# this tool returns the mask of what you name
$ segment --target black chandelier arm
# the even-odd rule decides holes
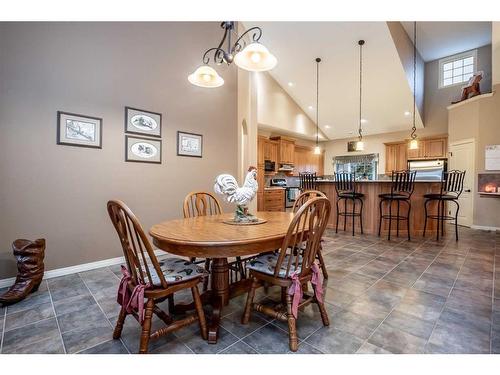
[[[210,60],[210,56],[209,56],[212,51],[214,51],[213,58],[214,62],[217,63],[223,63],[224,61],[224,57],[225,51],[219,47],[214,47],[209,49],[204,53],[203,58],[202,60],[204,64],[209,64]]]
[[[254,42],[258,42],[260,39],[262,35],[262,29],[259,27],[252,27],[246,31],[240,36],[238,38],[235,42],[232,48],[232,52],[238,52],[242,50],[245,46],[246,44],[243,38],[253,32],[253,34],[251,38],[253,43]]]

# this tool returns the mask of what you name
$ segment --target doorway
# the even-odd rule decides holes
[[[463,191],[458,200],[460,207],[458,218],[458,224],[469,227],[473,225],[473,204],[475,165],[475,143],[474,139],[467,139],[450,143],[450,152],[449,169],[464,170],[466,171],[464,181]]]

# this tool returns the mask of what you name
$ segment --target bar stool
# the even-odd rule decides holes
[[[397,220],[397,235],[399,238],[399,222],[403,220],[407,221],[408,240],[410,240],[410,220],[411,204],[410,199],[414,189],[414,184],[416,173],[416,171],[405,170],[401,171],[392,171],[391,178],[391,192],[387,193],[379,194],[379,198],[381,198],[379,205],[379,224],[378,237],[381,233],[382,219],[389,219],[389,225],[388,240],[390,240],[391,234],[391,227],[393,219]],[[400,203],[405,202],[408,207],[407,216],[400,216]],[[389,202],[389,214],[383,214],[383,202]],[[397,203],[397,212],[396,216],[392,215],[392,204],[395,200]]]
[[[306,172],[300,173],[299,171],[299,181],[301,192],[303,192],[309,190],[317,190],[317,179],[316,172],[310,173],[312,172]]]
[[[356,184],[355,173],[335,173],[335,187],[337,196],[336,207],[337,216],[336,221],[336,233],[338,233],[339,216],[344,216],[344,232],[346,228],[347,217],[352,217],[352,234],[354,237],[355,229],[355,217],[359,217],[361,234],[363,234],[362,212],[363,210],[363,200],[364,194],[356,191]],[[344,211],[340,213],[339,206],[339,202],[344,199]],[[347,206],[347,201],[352,200],[352,210],[348,213]],[[359,211],[356,213],[356,201],[360,201],[361,205]]]
[[[427,219],[434,219],[438,221],[436,240],[439,240],[439,233],[441,228],[441,235],[444,235],[444,220],[455,220],[455,229],[456,241],[458,241],[458,223],[457,223],[459,207],[458,199],[462,192],[465,174],[466,171],[453,170],[448,172],[443,172],[443,178],[441,182],[441,189],[440,193],[424,194],[425,201],[424,205],[425,213],[425,219],[423,235],[425,238],[427,223]],[[451,202],[455,203],[457,207],[454,217],[445,214],[445,202]],[[429,215],[427,205],[433,201],[438,201],[438,211],[437,215]]]

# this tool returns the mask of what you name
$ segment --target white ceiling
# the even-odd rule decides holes
[[[329,139],[338,139],[350,137],[357,134],[359,105],[359,51],[358,40],[363,39],[367,42],[363,48],[364,59],[363,88],[363,118],[367,120],[363,127],[363,135],[375,134],[405,130],[409,130],[411,126],[410,119],[404,113],[412,108],[413,98],[406,76],[386,23],[379,22],[243,22],[246,28],[257,25],[262,27],[263,33],[261,41],[278,58],[278,64],[270,73],[310,117],[315,122],[315,110],[310,110],[309,105],[315,108],[316,92],[315,57],[321,57],[320,72],[320,127]],[[418,115],[418,128],[423,126]],[[288,86],[288,82],[293,82],[293,87]]]
[[[424,61],[431,61],[486,45],[491,43],[491,22],[417,22],[417,48],[421,55]],[[413,40],[413,22],[402,22],[404,28],[411,39]]]

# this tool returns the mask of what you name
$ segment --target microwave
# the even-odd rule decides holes
[[[267,172],[274,172],[275,170],[275,162],[274,162],[270,160],[265,160],[264,163],[264,170]]]

